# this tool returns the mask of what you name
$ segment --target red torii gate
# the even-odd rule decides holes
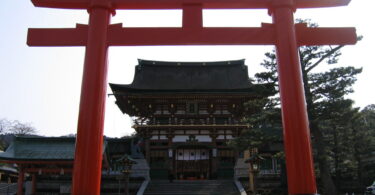
[[[278,64],[278,69],[284,133],[284,144],[287,163],[288,189],[290,194],[313,194],[317,193],[310,141],[310,137],[304,92],[301,75],[301,69],[297,50],[298,46],[332,44],[339,45],[356,43],[356,34],[354,28],[309,28],[304,24],[294,24],[293,12],[298,8],[311,8],[341,6],[347,5],[351,0],[32,0],[33,4],[38,7],[62,8],[71,9],[87,9],[90,14],[89,25],[79,25],[75,28],[69,29],[29,29],[28,36],[28,46],[86,46],[86,50],[82,85],[73,177],[72,193],[76,195],[88,195],[99,194],[100,190],[104,112],[107,82],[107,52],[108,46],[139,46],[168,45],[276,45]],[[182,28],[124,28],[119,24],[110,25],[110,15],[115,13],[115,9],[183,9],[183,23]],[[202,24],[202,9],[268,9],[273,19],[273,24],[264,24],[259,28],[204,28]]]

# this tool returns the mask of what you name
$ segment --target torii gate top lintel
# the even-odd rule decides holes
[[[345,6],[349,4],[351,0],[32,0],[33,4],[37,7],[62,8],[69,9],[88,9],[92,7],[104,7],[116,10],[117,9],[182,9],[184,4],[201,4],[204,9],[268,9],[277,6],[292,6],[297,9],[300,8],[319,8],[326,7]]]
[[[177,45],[273,45],[276,43],[275,36],[275,27],[272,25],[264,25],[260,28],[203,28],[202,15],[202,9],[206,8],[210,9],[219,8],[225,9],[234,8],[240,9],[245,8],[268,9],[270,16],[276,9],[283,8],[288,8],[294,11],[298,8],[315,8],[320,7],[343,6],[348,4],[351,0],[32,0],[35,6],[44,7],[79,9],[84,9],[91,10],[97,8],[104,8],[114,14],[117,9],[183,9],[183,28],[121,28],[117,25],[109,25],[108,29],[107,44],[110,46],[132,46]],[[29,29],[28,38],[28,45],[33,46],[86,46],[88,25],[81,25],[80,28],[66,29]],[[335,45],[352,44],[356,43],[355,28],[309,28],[303,25],[296,25],[297,41],[298,46],[309,45],[322,45],[326,44]],[[152,39],[149,35],[152,34]]]

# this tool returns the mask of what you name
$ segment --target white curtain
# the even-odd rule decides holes
[[[176,160],[208,160],[209,158],[209,151],[206,149],[177,149],[176,152]]]

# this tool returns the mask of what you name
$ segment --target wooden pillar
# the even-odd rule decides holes
[[[90,3],[100,5],[93,5],[89,10],[90,16],[89,21],[87,42],[81,90],[81,95],[78,122],[78,127],[76,140],[74,166],[72,182],[72,195],[82,195],[86,194],[95,195],[100,195],[100,190],[102,167],[102,155],[104,118],[107,83],[107,51],[108,47],[107,40],[108,25],[110,24],[110,19],[111,9],[99,4],[103,1],[96,0]]]
[[[278,74],[280,93],[283,127],[285,155],[287,164],[288,188],[290,194],[317,194],[315,179],[314,170],[310,140],[310,134],[308,118],[300,63],[299,59],[295,27],[293,15],[294,9],[294,0],[279,0],[274,2],[273,8],[270,10],[276,30],[276,48],[278,67]]]
[[[32,195],[35,195],[36,193],[36,175],[34,174],[32,174]]]
[[[168,162],[169,160],[168,164],[170,168],[169,169],[169,174],[173,174],[175,177],[176,179],[175,171],[174,160],[175,162],[174,157],[174,153],[175,153],[172,147],[172,140],[174,136],[173,136],[171,128],[170,130],[169,128],[167,137],[168,139]],[[170,155],[170,151],[171,153],[173,155]]]
[[[218,151],[217,150],[217,146],[216,142],[217,134],[216,129],[214,129],[211,131],[211,135],[210,135],[212,139],[212,147],[213,145],[211,160],[211,176],[215,173],[217,176],[216,172],[217,174],[217,155]],[[213,150],[216,150],[216,155],[214,158]]]
[[[23,191],[24,177],[24,171],[23,167],[20,166],[18,177],[18,182],[17,195],[23,195]]]
[[[251,195],[255,195],[256,194],[255,189],[255,180],[254,176],[255,178],[254,171],[252,165],[252,163],[249,163],[249,190],[251,194]]]

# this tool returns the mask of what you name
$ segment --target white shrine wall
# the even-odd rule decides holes
[[[174,132],[174,136],[172,140],[174,142],[186,142],[187,139],[189,139],[189,136],[194,135],[196,139],[200,142],[210,142],[213,140],[210,136],[210,131],[208,130],[175,130]],[[153,140],[168,140],[167,134],[167,130],[153,130],[151,133],[152,135],[150,139]],[[217,133],[218,135],[217,140],[228,140],[233,139],[232,130],[218,130]]]

